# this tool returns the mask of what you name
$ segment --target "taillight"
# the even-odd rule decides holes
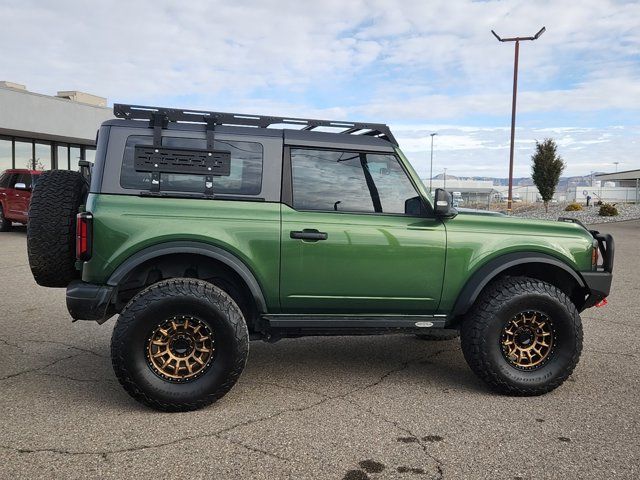
[[[85,261],[91,258],[92,230],[92,223],[93,217],[91,213],[87,212],[80,212],[76,218],[76,258],[81,261]]]

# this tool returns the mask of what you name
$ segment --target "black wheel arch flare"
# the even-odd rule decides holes
[[[500,256],[489,261],[475,271],[467,281],[459,294],[450,317],[453,319],[458,318],[467,312],[473,305],[481,293],[488,284],[499,277],[502,273],[515,267],[522,267],[538,265],[555,267],[560,269],[569,275],[578,287],[586,290],[587,286],[584,280],[579,273],[566,263],[553,256],[547,254],[536,252],[515,252]]]
[[[236,272],[241,279],[246,283],[257,308],[260,313],[267,313],[266,302],[261,287],[254,274],[241,259],[220,247],[204,243],[189,241],[175,241],[162,243],[148,247],[134,254],[119,265],[109,277],[107,285],[117,287],[124,278],[136,267],[152,259],[174,254],[192,254],[205,256],[221,262]]]

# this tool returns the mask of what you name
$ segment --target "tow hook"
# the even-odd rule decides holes
[[[603,307],[609,304],[608,303],[606,296],[605,298],[595,304],[595,307]]]

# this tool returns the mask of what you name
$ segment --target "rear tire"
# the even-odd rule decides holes
[[[65,287],[73,280],[79,278],[80,273],[75,267],[75,241],[76,217],[80,206],[85,202],[88,189],[84,177],[78,172],[63,170],[53,170],[44,173],[40,176],[33,191],[29,211],[29,219],[27,227],[27,242],[29,263],[34,278],[39,285],[47,287]]]
[[[226,394],[236,383],[245,366],[249,347],[247,326],[238,306],[225,292],[210,283],[194,279],[178,278],[159,282],[138,293],[124,308],[113,331],[111,345],[112,364],[119,382],[134,399],[154,409],[170,412],[197,410],[214,402]]]
[[[504,394],[523,396],[541,395],[557,388],[570,376],[578,362],[581,353],[583,336],[581,320],[576,308],[567,295],[553,285],[534,279],[522,277],[500,279],[484,292],[463,322],[461,331],[462,351],[471,369],[492,389]]]
[[[5,218],[2,205],[0,205],[0,232],[6,232],[11,230],[12,228],[12,222],[6,218]]]

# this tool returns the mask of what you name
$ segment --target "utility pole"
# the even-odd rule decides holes
[[[515,125],[517,91],[518,72],[519,50],[520,41],[532,41],[537,39],[545,32],[546,28],[543,26],[534,36],[526,37],[520,37],[504,38],[504,39],[497,35],[495,31],[491,30],[492,34],[501,42],[515,42],[514,69],[512,103],[511,129],[510,152],[509,177],[507,210],[510,215],[512,208],[512,197],[513,175],[514,153]]]
[[[438,134],[434,132],[430,134],[431,138],[431,145],[430,166],[430,176],[429,189],[429,193],[431,196],[432,188],[433,168],[433,156],[434,136]]]

